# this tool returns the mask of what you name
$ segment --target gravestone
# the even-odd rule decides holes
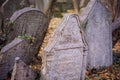
[[[16,58],[13,70],[11,80],[35,80],[36,75],[35,74],[33,70],[32,69],[31,70],[29,66],[25,64],[22,60],[19,59],[19,57],[16,57]]]
[[[30,6],[29,5],[23,4],[23,0],[7,0],[2,4],[1,9],[1,10],[4,15],[3,14],[4,18],[6,24],[7,20],[8,22],[11,16],[12,16],[14,12],[24,7]]]
[[[61,23],[58,26],[51,38],[48,44],[44,50],[44,54],[42,56],[42,62],[43,62],[41,70],[41,76],[42,74],[41,80],[84,80],[85,75],[86,61],[87,51],[86,53],[87,47],[86,42],[84,38],[84,34],[81,28],[79,18],[77,15],[73,14],[67,14],[63,19]]]
[[[89,49],[88,60],[88,64],[90,68],[97,68],[111,65],[112,63],[112,56],[113,58],[112,53],[112,36],[111,25],[110,27],[112,20],[111,16],[112,17],[109,11],[98,1],[97,1],[94,6],[87,19],[86,32],[86,37],[88,44]]]
[[[14,13],[10,19],[10,20],[13,24],[11,27],[9,34],[8,32],[8,37],[7,41],[8,39],[7,43],[11,42],[15,37],[22,36],[27,36],[25,35],[30,36],[32,37],[30,38],[34,39],[30,42],[32,43],[31,47],[32,47],[30,51],[30,53],[33,53],[33,55],[38,53],[38,51],[41,45],[43,40],[48,27],[48,19],[40,10],[33,8],[26,8],[22,9]]]
[[[24,61],[28,63],[28,60],[29,62],[32,58],[32,56],[28,55],[29,51],[30,50],[28,50],[30,45],[29,44],[27,41],[17,38],[10,43],[2,48],[0,54],[0,65],[1,63],[0,68],[0,80],[5,79],[7,75],[7,73],[13,69],[13,66],[15,62],[14,59],[17,57],[19,57]]]

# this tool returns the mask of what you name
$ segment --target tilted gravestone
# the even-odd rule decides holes
[[[43,13],[36,9],[30,8],[25,8],[19,11],[15,12],[11,18],[11,22],[13,22],[12,26],[10,26],[10,33],[6,36],[8,36],[7,43],[7,44],[9,44],[2,48],[2,49],[0,53],[0,58],[1,56],[0,60],[2,65],[0,67],[0,78],[4,79],[6,75],[6,73],[12,69],[14,64],[14,59],[15,57],[19,57],[27,64],[29,64],[38,53],[46,32],[47,30],[48,25],[47,21],[48,21],[46,16]],[[16,39],[14,38],[18,37],[23,39],[27,39],[27,41]]]
[[[20,61],[19,57],[16,57],[16,59],[13,70],[11,80],[35,80],[36,75],[35,74],[33,70],[21,60]]]
[[[28,46],[29,48],[29,43],[27,41],[17,38],[14,40],[10,43],[1,49],[0,56],[0,80],[5,79],[7,77],[7,73],[13,69],[13,66],[15,62],[14,60],[16,57],[20,57],[22,60],[27,61],[31,59],[30,57],[32,57],[27,54],[29,52],[28,48],[29,50]]]
[[[67,14],[63,19],[61,23],[58,26],[51,38],[48,44],[44,50],[44,54],[42,56],[42,62],[43,62],[41,70],[41,76],[42,74],[41,80],[84,80],[84,74],[86,66],[86,54],[87,46],[85,41],[83,32],[80,25],[79,17],[77,15],[73,14]]]
[[[27,4],[23,3],[23,0],[7,0],[2,4],[1,9],[1,10],[4,15],[3,14],[5,22],[6,23],[8,21],[15,11],[16,11],[24,7],[30,6],[26,3]]]
[[[33,38],[35,39],[31,41],[33,42],[32,43],[31,47],[34,48],[30,50],[30,53],[34,52],[36,54],[38,51],[41,45],[43,40],[48,27],[48,20],[46,16],[47,15],[45,15],[40,11],[38,9],[32,8],[25,8],[23,9],[18,11],[14,13],[12,17],[11,16],[10,20],[13,24],[11,27],[10,32],[8,34],[8,40],[7,38],[8,42],[7,43],[11,42],[14,38],[19,36],[23,36],[27,35],[32,37]]]
[[[86,30],[86,37],[88,44],[89,50],[88,59],[88,63],[90,68],[97,68],[105,66],[108,66],[112,64],[112,34],[111,27],[110,25],[112,21],[110,12],[98,1],[97,1],[94,6],[87,19]]]

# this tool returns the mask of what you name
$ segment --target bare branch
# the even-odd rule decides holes
[[[112,32],[117,29],[120,28],[120,16],[118,19],[111,24],[112,28]]]

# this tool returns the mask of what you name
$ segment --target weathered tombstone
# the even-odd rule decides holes
[[[4,15],[3,14],[5,22],[6,23],[8,21],[15,11],[16,11],[24,7],[26,7],[30,5],[23,4],[23,0],[7,0],[2,4],[1,9],[1,10]]]
[[[83,32],[80,25],[79,17],[77,15],[73,14],[69,14],[65,16],[62,21],[58,26],[57,28],[44,51],[44,54],[42,56],[42,60],[43,62],[41,70],[41,76],[42,74],[41,80],[84,80],[84,74],[86,66],[86,54],[87,46],[85,41]]]
[[[15,58],[18,57],[19,57],[24,61],[28,63],[28,60],[29,62],[32,58],[32,56],[28,55],[29,51],[28,49],[30,49],[28,47],[30,46],[29,43],[24,40],[17,38],[10,43],[1,49],[0,56],[0,80],[5,79],[7,77],[7,73],[13,69],[13,66],[15,62],[14,61]]]
[[[112,21],[110,12],[98,1],[97,1],[94,6],[87,19],[86,30],[86,37],[88,44],[89,49],[88,60],[88,64],[90,68],[97,68],[105,66],[108,66],[112,64],[112,35],[111,26],[110,26]]]
[[[34,71],[33,70],[29,68],[29,66],[25,64],[22,60],[19,59],[19,57],[16,57],[16,58],[13,70],[11,80],[35,80],[35,76],[36,78]]]
[[[40,47],[40,45],[41,45],[44,38],[45,34],[47,30],[48,24],[48,20],[46,16],[46,15],[43,14],[40,10],[33,8],[25,8],[23,9],[22,9],[14,13],[13,15],[10,19],[10,20],[13,24],[11,27],[10,33],[8,33],[8,40],[7,38],[8,42],[7,43],[11,42],[14,38],[19,36],[23,36],[27,35],[32,37],[33,39],[34,37],[34,41],[32,41],[32,46],[31,46],[33,49],[32,48],[30,52],[34,52],[36,54],[38,51]]]

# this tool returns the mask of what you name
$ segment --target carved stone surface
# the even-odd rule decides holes
[[[99,2],[97,1],[94,6],[91,12],[88,17],[87,21],[86,30],[86,35],[89,49],[88,60],[89,67],[92,68],[94,67],[97,68],[101,66],[108,66],[112,64],[112,56],[113,58],[112,53],[112,34],[111,27],[110,25],[112,21],[110,12]]]
[[[32,37],[33,39],[31,47],[32,47],[30,51],[30,53],[33,53],[33,55],[38,53],[38,51],[41,45],[43,40],[48,27],[48,20],[46,16],[47,15],[45,15],[40,11],[38,9],[32,8],[25,8],[23,9],[22,9],[14,13],[10,20],[12,23],[13,21],[13,25],[11,26],[10,33],[8,35],[8,40],[7,38],[8,42],[7,43],[11,42],[14,38],[19,36],[23,36],[27,35]]]
[[[16,59],[14,66],[12,74],[11,80],[35,80],[35,76],[36,78],[34,71],[33,70],[29,68],[30,67],[23,62],[23,61],[18,59],[17,61]],[[18,56],[17,58],[19,58]]]
[[[86,54],[87,54],[85,50],[87,49],[87,46],[85,41],[83,32],[80,27],[80,23],[79,18],[77,15],[73,14],[67,14],[63,19],[61,23],[58,26],[51,38],[47,46],[44,51],[44,53],[42,57],[43,64],[42,67],[42,76],[41,80],[84,80],[84,74],[86,66]]]

